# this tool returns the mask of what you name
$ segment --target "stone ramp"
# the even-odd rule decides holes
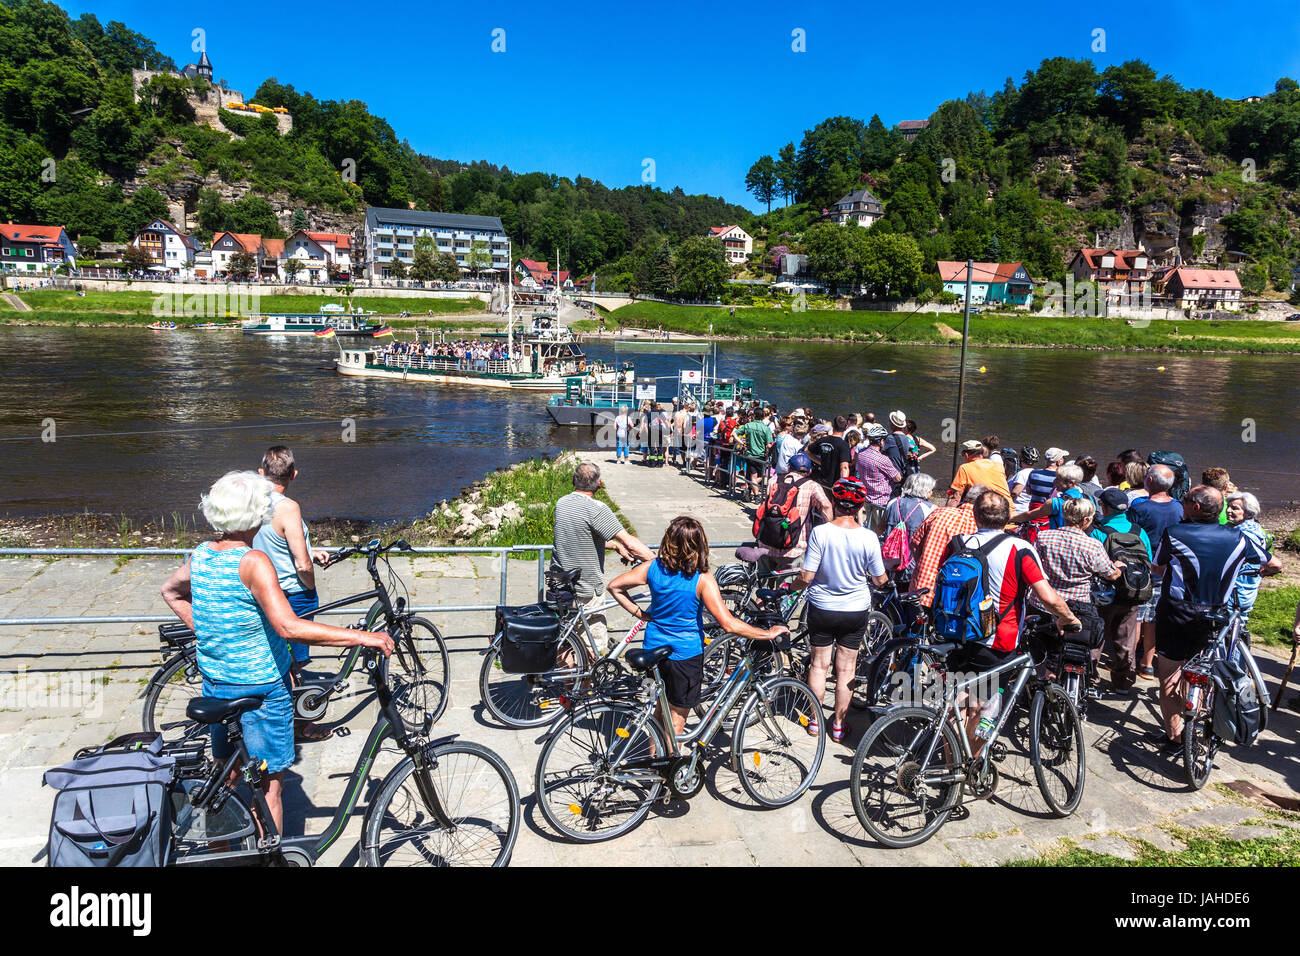
[[[23,312],[32,312],[30,305],[16,295],[11,293],[4,293],[3,297],[16,311]]]

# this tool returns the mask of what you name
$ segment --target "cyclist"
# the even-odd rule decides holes
[[[948,557],[959,540],[967,549],[985,548],[985,560],[989,570],[987,595],[993,598],[993,617],[996,624],[982,641],[966,641],[950,653],[946,662],[949,673],[986,671],[1005,663],[1017,653],[1027,597],[1032,593],[1038,605],[1048,610],[1068,629],[1077,630],[1082,626],[1077,617],[1044,576],[1037,553],[1031,544],[1003,531],[1011,516],[1008,499],[997,491],[986,490],[975,499],[973,512],[976,528],[975,533],[955,535],[944,557]],[[980,746],[975,730],[982,715],[982,706],[992,702],[969,699],[957,703],[965,708],[965,721],[973,753]]]
[[[1184,702],[1181,689],[1183,663],[1214,640],[1209,613],[1223,610],[1228,603],[1240,568],[1246,562],[1258,564],[1260,575],[1268,576],[1281,572],[1281,560],[1235,528],[1217,523],[1223,507],[1222,493],[1211,487],[1200,484],[1189,491],[1182,503],[1185,521],[1166,528],[1153,556],[1153,573],[1163,581],[1160,600],[1155,609],[1156,667],[1160,688],[1160,703],[1164,726],[1153,735],[1166,753],[1181,749]]]
[[[162,587],[162,597],[179,618],[194,631],[203,695],[222,699],[261,697],[263,705],[240,716],[242,735],[250,757],[265,762],[264,784],[266,801],[276,828],[283,832],[282,788],[284,772],[294,761],[293,706],[289,673],[291,658],[286,641],[331,647],[366,646],[390,655],[394,644],[387,633],[362,631],[321,624],[297,616],[281,589],[273,563],[264,553],[251,547],[259,527],[271,519],[273,483],[254,472],[231,472],[218,479],[199,503],[205,518],[220,537],[200,544]],[[211,727],[213,757],[226,760],[233,750],[220,723]]]
[[[1028,510],[1031,504],[1031,495],[1027,487],[1028,479],[1039,459],[1039,453],[1036,447],[1029,445],[1021,447],[1019,454],[1020,467],[1011,480],[1011,489],[1015,514],[1021,514]]]
[[[827,671],[835,644],[836,687],[831,738],[839,743],[849,731],[845,719],[852,696],[858,654],[871,610],[871,582],[881,587],[888,582],[877,534],[859,524],[859,515],[868,499],[866,486],[856,478],[841,478],[831,488],[833,520],[812,530],[800,574],[792,588],[808,588],[806,622],[812,653],[807,684],[820,701],[825,696]],[[815,715],[808,731],[814,737],[821,732]]]
[[[778,569],[793,567],[804,554],[810,531],[814,525],[834,518],[831,502],[825,490],[811,475],[813,465],[808,456],[801,452],[790,457],[788,474],[785,478],[772,483],[768,491],[769,508],[777,495],[782,493],[785,485],[792,483],[797,485],[795,507],[799,516],[799,534],[790,547],[783,550],[759,543],[758,548],[770,558],[773,567]]]
[[[646,623],[643,648],[648,651],[664,646],[672,647],[672,655],[658,666],[667,694],[674,737],[683,733],[688,712],[699,702],[703,681],[703,609],[707,609],[726,632],[757,640],[772,640],[789,633],[783,625],[767,629],[756,628],[735,617],[725,605],[715,578],[708,570],[709,543],[701,523],[691,516],[678,516],[670,522],[654,558],[620,575],[608,584],[611,597],[632,616]],[[651,601],[644,609],[631,600],[628,591],[639,586],[647,587]]]

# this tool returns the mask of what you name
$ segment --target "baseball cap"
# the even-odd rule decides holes
[[[1054,446],[1047,449],[1044,455],[1045,461],[1050,462],[1059,460],[1063,460],[1069,457],[1069,452],[1060,448]]]
[[[904,428],[907,424],[906,414],[901,410],[895,410],[889,414],[889,420],[891,424],[897,428]]]
[[[1116,487],[1112,487],[1104,489],[1100,496],[1101,502],[1114,511],[1123,512],[1127,511],[1129,506],[1129,499],[1126,492]]]
[[[972,453],[981,452],[985,449],[982,442],[978,440],[969,440],[962,443],[961,450],[965,453]]]

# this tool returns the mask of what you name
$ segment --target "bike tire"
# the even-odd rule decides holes
[[[860,825],[879,843],[890,848],[907,848],[925,842],[942,827],[960,800],[964,785],[961,779],[938,784],[932,801],[927,793],[919,802],[921,821],[920,826],[903,834],[887,831],[883,823],[900,819],[899,814],[886,809],[883,800],[892,794],[907,797],[916,776],[904,787],[908,764],[918,762],[903,759],[925,754],[934,731],[931,726],[938,715],[933,709],[921,707],[899,707],[874,723],[860,742],[851,767],[850,788],[853,805]],[[961,777],[963,751],[956,731],[949,720],[940,719],[937,729],[941,739],[934,749],[944,764],[935,770],[943,776]],[[903,748],[896,745],[898,740],[909,741]]]
[[[455,799],[455,805],[444,802],[444,812],[455,826],[451,832],[433,823],[413,778],[414,760],[408,756],[390,771],[365,814],[361,852],[363,866],[421,865],[507,867],[520,829],[520,800],[516,781],[506,762],[491,749],[469,741],[453,741],[436,747],[431,755],[437,765],[429,769],[431,781],[441,800]]]
[[[481,699],[487,712],[498,722],[508,727],[522,729],[543,726],[555,720],[565,710],[550,698],[535,698],[531,690],[536,678],[546,675],[509,674],[499,668],[499,643],[502,636],[498,632],[486,653],[480,671],[479,684]],[[590,669],[588,651],[570,632],[561,636],[559,652],[561,656],[567,648],[579,663],[577,669],[584,672]],[[544,700],[548,706],[540,706]]]
[[[394,698],[407,731],[413,733],[423,733],[440,719],[448,707],[451,689],[449,656],[444,638],[436,625],[424,618],[416,616],[401,619],[398,624],[397,645],[390,659],[390,679]]]
[[[142,708],[142,726],[144,731],[161,733],[165,742],[172,742],[180,739],[194,727],[194,722],[185,717],[185,709],[189,700],[202,695],[202,678],[195,656],[177,653],[158,670],[151,679],[145,693]],[[164,730],[163,725],[182,722],[182,726]]]
[[[1212,688],[1207,686],[1195,716],[1184,719],[1182,741],[1184,776],[1190,788],[1195,792],[1204,788],[1211,776],[1220,741],[1213,731]]]
[[[866,688],[855,692],[855,701],[861,697],[864,707],[887,705],[891,703],[905,703],[909,706],[924,706],[923,701],[926,688],[932,684],[925,676],[935,674],[939,669],[936,665],[938,659],[928,652],[919,650],[920,640],[914,637],[888,639],[871,658],[866,666],[868,676]],[[899,683],[899,679],[893,676],[900,671],[905,671],[905,666],[914,668],[906,680],[907,688],[899,687],[899,694],[890,696],[891,687]],[[919,689],[915,685],[915,676],[922,673],[922,685]],[[913,656],[917,658],[915,664],[910,664]],[[894,701],[891,696],[898,696],[898,700]]]
[[[1071,816],[1081,801],[1086,779],[1086,754],[1081,723],[1077,710],[1069,696],[1059,685],[1049,684],[1034,693],[1029,716],[1029,745],[1030,757],[1039,789],[1052,812],[1059,817]],[[1071,767],[1069,761],[1071,753],[1077,754],[1077,764]],[[1058,783],[1062,790],[1058,793],[1052,786]]]
[[[872,610],[868,616],[868,622],[862,638],[855,666],[854,686],[850,704],[854,709],[863,710],[877,702],[872,692],[872,676],[876,655],[893,639],[894,629],[893,623],[887,614]]]
[[[598,704],[574,710],[555,724],[539,755],[535,776],[535,799],[544,819],[557,833],[572,841],[590,843],[612,839],[630,831],[642,822],[665,785],[662,778],[653,779],[641,792],[632,786],[626,815],[607,829],[596,832],[608,793],[595,793],[609,785],[595,782],[606,775],[600,764],[615,740],[626,739],[625,754],[630,750],[636,757],[668,753],[663,734],[655,720],[646,721],[638,733],[645,741],[617,737],[616,729],[626,728],[638,719],[641,710],[627,705]],[[590,768],[579,764],[566,767],[561,764],[584,755],[596,761]],[[575,819],[587,821],[583,826],[575,826]]]
[[[821,719],[821,705],[806,683],[788,677],[780,677],[763,682],[748,695],[737,716],[731,756],[733,768],[750,797],[765,807],[774,808],[786,806],[800,798],[815,781],[824,755],[827,736],[826,721]],[[775,794],[758,785],[772,782],[778,790]],[[806,731],[814,721],[818,729],[815,738]]]

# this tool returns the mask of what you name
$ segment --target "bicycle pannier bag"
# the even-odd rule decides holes
[[[1008,606],[1001,616],[996,611],[996,596],[990,593],[990,577],[987,556],[999,543],[1005,535],[998,535],[976,549],[969,548],[960,536],[955,536],[950,546],[952,553],[940,566],[936,580],[933,609],[935,629],[943,641],[973,642],[991,645],[1001,618],[1015,605]]]
[[[1212,717],[1214,733],[1222,739],[1241,745],[1252,745],[1261,731],[1261,706],[1254,678],[1237,661],[1216,660],[1211,670],[1211,677],[1215,685],[1215,694]]]
[[[514,607],[499,606],[496,610],[497,630],[502,636],[499,651],[499,660],[503,670],[509,673],[532,674],[555,668],[561,627],[560,617],[545,603]]]
[[[800,486],[811,479],[810,475],[799,478],[788,473],[774,484],[767,498],[757,509],[752,531],[758,542],[781,552],[795,546],[799,540],[803,524],[807,518],[798,507],[798,494]]]
[[[82,751],[70,762],[46,772],[42,782],[59,791],[54,802],[47,848],[49,867],[159,867],[170,862],[172,851],[172,806],[169,790],[175,776],[174,757],[162,754],[162,736],[155,733],[138,733],[121,736],[101,747]]]

